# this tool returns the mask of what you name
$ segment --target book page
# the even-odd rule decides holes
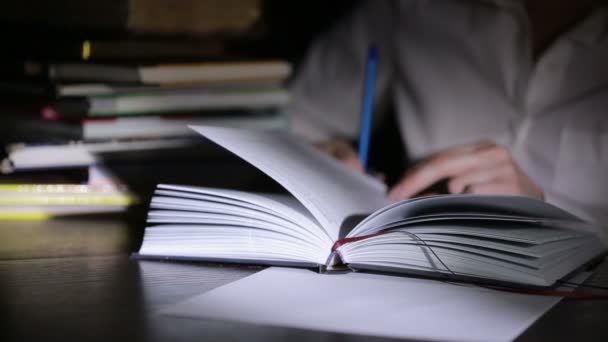
[[[376,180],[358,173],[296,138],[287,134],[278,132],[262,132],[203,126],[191,126],[195,131],[235,154],[259,169],[285,188],[305,206],[333,239],[338,239],[341,224],[347,216],[358,214],[368,214],[389,203],[385,195],[386,187]]]
[[[182,197],[204,201],[200,205],[209,201],[226,203],[234,205],[229,209],[238,213],[237,208],[247,208],[257,210],[267,214],[276,215],[287,222],[281,224],[282,227],[288,223],[292,230],[294,224],[298,226],[297,230],[303,230],[311,233],[315,238],[307,240],[322,240],[330,246],[334,243],[323,231],[319,231],[319,224],[305,207],[292,196],[285,194],[277,194],[255,193],[225,189],[220,189],[200,187],[159,184],[157,189],[154,195],[168,195],[176,197]]]
[[[543,314],[559,301],[560,297],[537,296],[496,291],[479,287],[459,285],[420,279],[360,273],[338,274],[320,274],[307,270],[280,268],[273,267],[164,309],[161,313],[183,317],[227,320],[283,327],[290,327],[359,335],[426,340],[451,341],[512,341]]]
[[[488,195],[460,194],[458,195],[440,195],[415,198],[395,203],[385,207],[369,216],[350,232],[348,236],[355,236],[375,233],[380,228],[395,223],[410,221],[423,222],[433,221],[439,218],[446,219],[455,219],[462,214],[474,218],[492,220],[492,218],[501,219],[512,217],[518,220],[530,220],[540,222],[545,221],[550,222],[564,221],[573,223],[580,222],[580,219],[552,205],[545,202],[521,196],[505,195]]]
[[[139,254],[149,256],[162,256],[196,259],[211,259],[252,260],[268,261],[272,260],[297,261],[312,263],[316,265],[325,264],[334,241],[323,230],[307,209],[292,196],[288,194],[262,194],[224,189],[160,184],[151,199],[146,228]]]

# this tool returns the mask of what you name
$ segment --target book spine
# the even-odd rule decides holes
[[[286,90],[279,89],[275,91],[259,92],[214,93],[207,91],[182,91],[148,94],[133,94],[113,96],[96,96],[90,98],[90,108],[88,112],[90,116],[138,115],[136,114],[190,111],[209,109],[213,110],[228,109],[250,109],[254,110],[280,107],[286,105],[289,101],[289,95]]]
[[[0,125],[0,135],[5,143],[59,143],[78,140],[82,140],[83,132],[82,126],[78,123],[59,121],[46,121],[39,118],[24,118],[17,121],[5,121],[3,125]]]
[[[191,125],[206,125],[228,127],[239,127],[245,129],[272,131],[278,131],[287,129],[289,125],[289,118],[284,112],[273,112],[226,117],[185,116],[187,117],[157,116],[114,118],[88,119],[83,122],[83,139],[88,140],[119,139],[184,137],[196,135],[194,131],[187,127]]]
[[[16,80],[49,81],[48,69],[49,67],[48,63],[31,60],[19,60],[15,61],[3,61],[0,65],[0,74],[5,82],[6,80],[14,81]]]
[[[46,120],[78,120],[88,117],[91,106],[90,101],[86,98],[65,98],[55,101],[41,109],[41,117]]]
[[[48,78],[54,81],[86,81],[109,82],[132,83],[134,84],[141,83],[140,73],[136,67],[112,65],[77,63],[61,63],[48,65]]]

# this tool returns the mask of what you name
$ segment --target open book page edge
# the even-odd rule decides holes
[[[517,217],[558,222],[569,222],[583,225],[583,221],[579,218],[566,212],[559,208],[545,202],[521,196],[501,195],[478,195],[464,194],[462,195],[441,195],[421,197],[395,203],[389,206],[384,207],[370,215],[356,226],[348,235],[348,237],[368,234],[367,230],[384,226],[393,222],[405,219],[414,219],[420,215],[411,213],[414,212],[428,211],[430,209],[442,207],[446,208],[465,205],[473,207],[477,205],[481,208],[488,206],[519,212]],[[422,216],[420,222],[425,222]]]
[[[313,227],[320,228],[320,224],[301,203],[294,198],[288,195],[255,193],[235,190],[213,188],[194,186],[187,186],[167,184],[159,184],[154,195],[164,190],[172,190],[187,193],[191,193],[221,197],[236,201],[247,203],[251,205],[252,209],[264,208],[264,212],[270,211],[288,221],[290,221],[304,229],[312,231]],[[323,234],[330,246],[333,242],[329,236]],[[321,233],[325,232],[322,229]]]
[[[223,264],[250,265],[263,267],[264,266],[293,267],[319,270],[323,269],[326,265],[321,264],[306,262],[271,260],[249,259],[227,259],[223,258],[201,257],[174,256],[147,254],[143,254],[135,252],[130,255],[130,258],[137,260],[154,260],[175,261],[179,262],[184,261],[195,262],[199,263],[204,262],[221,265]]]

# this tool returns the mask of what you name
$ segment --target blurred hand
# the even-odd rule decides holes
[[[319,149],[337,159],[342,162],[349,167],[359,172],[364,173],[364,169],[360,163],[356,152],[352,146],[346,141],[342,139],[336,139],[328,142],[322,143],[316,145]]]
[[[402,178],[389,192],[389,197],[393,200],[400,200],[407,199],[420,194],[430,187],[438,182],[446,180],[448,193],[455,194],[465,193],[482,194],[502,194],[521,195],[543,200],[543,192],[518,166],[507,149],[489,141],[483,141],[478,143],[459,146],[437,153],[429,159],[406,173]]]

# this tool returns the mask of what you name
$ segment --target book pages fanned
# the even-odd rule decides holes
[[[290,193],[283,196],[181,185],[159,184],[151,201],[146,229],[139,255],[149,258],[168,258],[230,262],[283,266],[320,267],[330,270],[345,269],[407,275],[452,276],[451,281],[491,283],[507,286],[528,286],[549,287],[603,255],[607,250],[597,236],[587,229],[578,229],[587,222],[545,202],[521,196],[460,194],[419,197],[391,204],[385,195],[386,187],[374,179],[353,170],[286,132],[263,132],[221,127],[192,126],[195,131],[251,164],[281,185]]]
[[[308,209],[332,238],[338,239],[339,229],[344,219],[353,214],[368,214],[388,204],[388,200],[385,194],[386,189],[384,185],[370,177],[364,176],[319,152],[312,147],[287,134],[254,132],[227,128],[196,126],[191,126],[194,130],[240,157],[268,175],[284,187]]]
[[[232,283],[165,308],[160,312],[170,315],[193,318],[224,320],[283,327],[299,328],[348,334],[443,341],[511,341],[559,301],[559,297],[539,296],[502,292],[474,286],[450,284],[438,281],[360,273],[336,274],[319,274],[308,270],[273,267]]]

